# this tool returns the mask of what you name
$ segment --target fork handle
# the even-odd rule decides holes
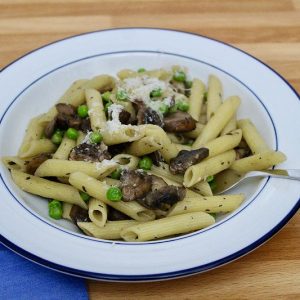
[[[254,172],[252,172],[257,174],[252,176],[260,176],[258,175],[265,176],[269,176],[279,178],[283,178],[287,179],[298,180],[300,181],[300,170],[298,169],[290,169],[286,170],[280,169],[276,169],[272,170],[266,170]]]

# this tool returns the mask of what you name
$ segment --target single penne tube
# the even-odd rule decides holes
[[[238,194],[234,195],[229,195],[201,197],[202,196],[194,197],[187,197],[181,201],[175,204],[167,216],[173,216],[187,213],[196,212],[219,213],[225,213],[230,212],[234,210],[239,207],[246,197],[242,194]]]
[[[225,126],[221,132],[221,135],[225,135],[231,132],[232,131],[236,130],[237,128],[236,113],[228,122]]]
[[[72,221],[71,216],[70,218],[70,213],[73,205],[69,203],[63,202],[63,211],[62,218],[67,220]]]
[[[18,154],[20,157],[27,157],[23,155],[25,154],[23,153],[27,153],[31,146],[31,142],[36,140],[40,140],[43,133],[44,129],[46,123],[41,124],[40,120],[42,116],[39,116],[32,119],[31,120],[25,132],[25,136],[24,137],[21,145],[19,149]]]
[[[122,230],[128,227],[139,224],[139,222],[134,220],[124,220],[120,221],[107,221],[107,223],[102,227],[97,226],[97,225],[92,222],[77,222],[78,227],[87,235],[93,237],[101,239],[112,240],[117,240],[121,239],[121,235],[120,234]]]
[[[196,124],[196,128],[193,130],[189,132],[184,133],[184,136],[190,138],[195,139],[199,136],[203,129],[205,125],[202,124],[198,122]]]
[[[209,119],[214,115],[216,111],[222,103],[222,96],[223,92],[222,85],[220,81],[216,76],[210,74],[208,82],[207,97],[207,120],[211,120]]]
[[[243,120],[238,120],[237,125],[242,131],[243,137],[251,150],[253,155],[254,154],[261,153],[266,151],[270,151],[271,150],[269,146],[268,146],[263,138],[253,123],[248,119],[241,119]]]
[[[84,173],[90,176],[95,178],[100,179],[104,178],[111,173],[118,167],[117,163],[111,160],[104,160],[101,162],[94,162],[76,161],[66,160],[52,159],[48,159],[39,166],[35,172],[35,176],[42,177],[54,176],[57,177],[69,177],[70,174],[79,170]]]
[[[121,236],[125,241],[132,242],[139,242],[153,240],[173,235],[187,233],[207,227],[215,223],[215,219],[210,215],[204,212],[198,212],[194,213],[189,213],[165,218],[135,225],[122,230],[121,232]]]
[[[161,141],[154,136],[147,136],[145,137],[144,137],[139,140],[133,142],[126,150],[127,153],[136,156],[141,156],[149,154],[155,151],[160,150],[163,146],[161,142]]]
[[[60,103],[65,103],[70,104],[70,98],[72,98],[73,94],[79,89],[81,89],[83,85],[87,83],[90,80],[86,79],[81,79],[74,81],[59,99],[57,102]]]
[[[24,160],[16,156],[4,156],[6,157],[2,157],[2,161],[4,165],[5,165],[8,170],[16,170],[25,171],[26,169],[26,160]]]
[[[179,151],[177,149],[171,141],[168,136],[166,132],[160,127],[156,125],[149,124],[145,125],[139,126],[144,133],[145,136],[154,136],[161,141],[162,145],[162,147],[160,150],[161,155],[163,156],[164,160],[168,162],[171,158],[176,157]]]
[[[40,139],[38,140],[32,140],[28,145],[26,149],[24,149],[24,152],[20,153],[19,156],[21,158],[30,158],[39,154],[44,153],[51,153],[55,152],[56,148],[56,146],[48,139]]]
[[[240,104],[240,99],[236,96],[230,97],[221,104],[214,114],[207,123],[199,136],[195,141],[193,145],[194,149],[198,148],[209,141],[217,137],[228,122],[236,112]]]
[[[230,169],[232,169],[240,173],[243,173],[258,170],[265,170],[286,160],[286,155],[279,151],[265,151],[267,152],[260,153],[244,158],[235,161],[230,165]]]
[[[87,205],[82,199],[80,195],[78,190],[73,187],[69,185],[55,182],[41,178],[19,171],[15,170],[11,170],[12,179],[21,189],[32,194],[51,199],[55,199],[72,204],[75,204],[87,210]]]
[[[65,136],[62,140],[61,144],[59,146],[53,155],[53,158],[56,159],[63,160],[67,160],[69,156],[70,152],[76,145],[76,141],[72,140]]]
[[[108,75],[99,75],[101,76],[96,76],[82,84],[79,88],[76,89],[69,95],[60,99],[60,102],[70,104],[76,107],[82,104],[86,101],[85,92],[86,89],[94,89],[102,93],[103,92],[110,90],[115,86],[115,83],[114,78]]]
[[[107,216],[108,212],[107,209],[107,205],[103,202],[98,199],[93,198],[89,200],[88,207],[88,214],[90,219],[93,223],[99,227],[103,227],[106,224],[107,220]]]
[[[86,89],[85,92],[86,101],[88,108],[88,112],[90,119],[91,126],[93,131],[98,131],[102,129],[106,128],[106,117],[102,100],[101,95],[98,90],[92,89]]]
[[[242,136],[242,132],[240,129],[233,131],[225,135],[221,136],[206,143],[203,147],[209,149],[209,156],[207,157],[213,157],[217,155],[232,149],[236,147],[240,143]]]
[[[144,137],[144,133],[141,129],[140,131],[140,126],[128,125],[121,125],[115,130],[109,130],[108,128],[101,130],[101,135],[102,133],[104,143],[107,145],[113,145],[128,142],[132,142],[140,139]]]
[[[203,102],[205,90],[205,86],[203,82],[202,81],[198,79],[194,79],[193,82],[189,99],[189,108],[188,113],[197,121],[199,121],[201,110],[201,109]]]
[[[113,161],[117,163],[121,169],[135,170],[138,166],[139,160],[139,158],[135,156],[129,154],[123,153],[124,154],[119,154],[114,156],[112,160]]]
[[[118,210],[134,219],[138,221],[147,221],[151,220],[155,218],[154,212],[142,206],[138,203],[134,201],[128,202],[121,201],[115,202],[108,200],[106,196],[107,191],[111,186],[104,181],[100,181],[81,172],[75,172],[70,175],[69,180],[70,184],[78,189],[87,193],[91,196]]]
[[[190,187],[199,182],[206,179],[209,176],[214,175],[220,172],[225,169],[229,168],[235,159],[236,154],[234,150],[230,150],[228,151],[213,157],[204,160],[199,163],[192,166],[187,169],[184,175],[183,186]]]

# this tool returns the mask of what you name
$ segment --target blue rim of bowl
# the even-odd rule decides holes
[[[105,274],[83,271],[56,264],[37,256],[19,247],[0,235],[0,242],[7,247],[18,254],[34,262],[54,270],[71,275],[92,279],[115,281],[150,281],[175,278],[194,274],[206,271],[221,266],[239,258],[263,244],[281,229],[294,215],[300,207],[300,198],[288,214],[274,227],[270,231],[254,242],[246,247],[228,256],[213,262],[203,265],[187,269],[166,273],[143,275],[121,275]],[[214,41],[236,50],[250,57],[263,65],[280,78],[289,87],[300,101],[300,97],[296,91],[286,79],[276,71],[262,61],[242,50],[219,40],[198,34],[184,31],[160,28],[136,27],[128,27],[126,28],[113,28],[88,32],[64,38],[42,46],[29,52],[15,60],[2,69],[1,72],[13,64],[25,57],[41,49],[68,39],[76,38],[76,37],[100,32],[124,30],[151,30],[171,32],[175,32],[199,37]]]

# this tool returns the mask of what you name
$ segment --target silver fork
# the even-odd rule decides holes
[[[229,169],[228,169],[224,171],[220,175],[216,176],[216,188],[213,194],[219,194],[229,190],[236,186],[246,179],[253,177],[269,177],[281,178],[300,181],[300,169],[292,169],[286,170],[280,169],[268,170],[256,171],[252,171],[247,173],[241,174]],[[230,178],[230,180],[227,179]]]

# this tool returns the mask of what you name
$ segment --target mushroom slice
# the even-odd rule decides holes
[[[48,123],[45,128],[44,133],[47,138],[51,138],[55,130],[56,125],[57,117],[54,117],[53,120]]]
[[[196,122],[188,113],[184,112],[178,112],[172,113],[168,115],[168,116],[164,118],[164,127],[165,131],[175,133],[179,133],[188,132],[194,130],[196,127]]]
[[[160,166],[160,163],[163,162],[164,162],[164,160],[160,152],[158,151],[154,151],[156,152],[153,152],[147,155],[152,159],[153,164],[156,166]]]
[[[38,167],[44,162],[52,157],[53,156],[49,153],[42,153],[34,157],[27,163],[26,168],[26,173],[32,174],[33,175]]]
[[[124,201],[131,201],[141,199],[146,196],[146,195],[150,190],[151,192],[152,181],[152,177],[142,172],[138,171],[125,170],[122,174],[120,179],[122,192]]]
[[[55,105],[56,109],[59,114],[63,114],[67,115],[72,116],[76,115],[76,108],[72,105],[63,103],[59,103]]]
[[[72,149],[70,153],[69,158],[71,160],[83,161],[96,162],[100,162],[105,159],[111,159],[111,157],[108,151],[107,150],[107,146],[105,146],[102,142],[100,145],[94,144],[82,143]]]
[[[139,203],[147,208],[152,209],[156,209],[160,210],[165,211],[169,210],[173,205],[180,201],[184,199],[186,192],[185,188],[181,187],[171,186],[164,186],[157,190],[151,192],[147,194],[145,198],[138,200]]]
[[[124,109],[123,108],[119,114],[119,119],[122,124],[128,125],[130,123],[131,115],[129,112]]]
[[[87,133],[92,130],[90,120],[89,118],[84,118],[86,119],[82,119],[80,129],[85,133]]]
[[[180,151],[176,157],[171,159],[170,161],[170,165],[169,169],[172,174],[184,174],[185,171],[191,166],[198,163],[209,155],[209,149],[205,148],[199,148],[201,149],[191,150],[192,151],[184,150]]]
[[[90,222],[90,219],[88,215],[88,210],[86,210],[76,205],[72,205],[72,207],[69,214],[70,217],[75,224],[77,224],[77,222]]]
[[[153,124],[162,127],[163,125],[163,121],[162,119],[157,112],[149,107],[146,107],[144,103],[141,101],[135,101],[135,106],[137,110],[137,116],[136,114],[137,121],[137,125],[148,124]]]
[[[161,178],[157,176],[153,175],[151,175],[152,179],[152,184],[151,191],[156,191],[162,188],[163,187],[167,186],[167,183]]]

